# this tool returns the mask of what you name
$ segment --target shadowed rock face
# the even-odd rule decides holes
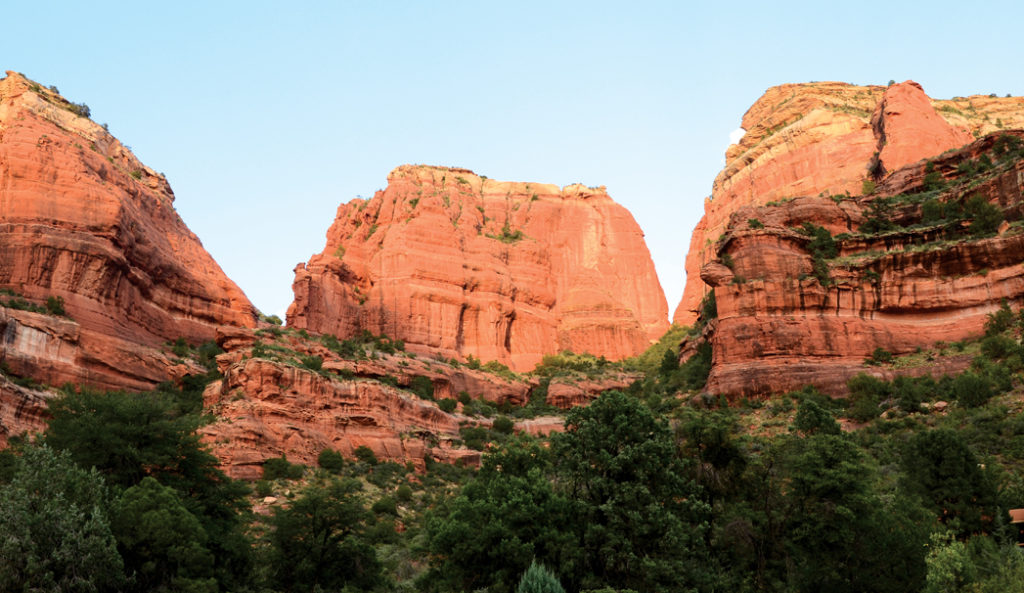
[[[881,180],[906,165],[964,145],[974,136],[1024,126],[1024,97],[1001,98],[978,96],[942,101],[929,100],[919,84],[909,81],[887,87],[873,86],[864,87],[834,82],[783,85],[769,89],[745,114],[741,123],[746,135],[726,152],[726,166],[715,180],[711,198],[705,201],[705,214],[694,231],[686,259],[687,282],[681,302],[674,312],[674,322],[685,325],[694,323],[700,301],[710,288],[700,277],[702,267],[714,258],[713,245],[724,232],[731,216],[741,208],[802,196],[860,194],[864,180]]]
[[[67,318],[0,310],[0,357],[14,370],[57,385],[66,381],[115,388],[144,389],[175,375],[174,364],[155,349],[162,343],[182,337],[193,343],[213,339],[217,325],[254,326],[256,312],[244,294],[228,279],[173,209],[173,193],[164,177],[141,163],[101,126],[72,112],[66,99],[10,71],[0,83],[0,250],[0,287],[17,293],[38,304],[52,296],[63,298]]]
[[[755,397],[811,384],[834,394],[844,393],[846,380],[861,371],[891,378],[895,373],[942,373],[960,370],[969,363],[969,357],[945,357],[907,370],[866,366],[863,361],[879,348],[901,355],[982,334],[985,320],[1005,299],[1015,308],[1024,301],[1024,233],[1021,226],[1004,224],[997,235],[972,236],[970,222],[922,224],[923,203],[960,203],[979,195],[1001,210],[1009,222],[1024,218],[1024,152],[1017,156],[999,155],[1000,135],[990,135],[961,149],[893,171],[871,196],[835,200],[821,197],[799,198],[772,206],[749,206],[736,209],[701,276],[715,290],[718,314],[711,337],[714,355],[708,391]],[[820,226],[837,236],[838,256],[825,260],[829,279],[824,284],[815,275],[809,237],[798,230],[805,222]],[[874,200],[894,198],[890,219],[902,228],[881,232],[860,232]],[[964,172],[985,158],[995,166],[981,172]],[[943,189],[926,191],[935,186],[936,176],[945,184]],[[1024,137],[1019,130],[1003,137]],[[749,224],[755,218],[762,226]]]
[[[601,189],[575,185],[560,189],[551,185],[492,181],[466,170],[420,166],[402,166],[391,172],[387,188],[368,200],[354,200],[341,206],[328,234],[325,250],[297,267],[294,285],[295,300],[288,312],[288,325],[349,338],[364,329],[404,340],[411,351],[449,357],[474,356],[482,360],[497,360],[517,370],[531,369],[546,354],[568,349],[618,359],[639,353],[668,328],[667,305],[641,232],[630,214]]]

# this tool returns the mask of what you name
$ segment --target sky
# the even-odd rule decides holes
[[[175,192],[177,211],[221,266],[263,312],[282,316],[290,301],[294,266],[321,251],[338,205],[385,187],[389,170],[406,163],[465,167],[495,180],[602,186],[632,213],[644,232],[672,313],[681,296],[688,241],[745,110],[769,87],[784,83],[835,80],[867,85],[915,79],[934,99],[973,94],[1024,95],[1020,33],[1024,2],[741,2],[567,2],[339,1],[327,2],[62,2],[5,4],[0,42],[0,70],[16,70],[91,108],[93,120],[104,124],[148,166],[165,174]]]

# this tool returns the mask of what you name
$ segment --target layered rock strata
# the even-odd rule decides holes
[[[409,461],[422,470],[426,458],[447,462],[478,463],[480,453],[457,445],[462,425],[490,426],[491,419],[463,416],[461,402],[451,414],[441,410],[435,400],[469,397],[499,404],[524,405],[534,384],[517,378],[504,378],[485,371],[419,358],[404,352],[381,352],[368,345],[358,358],[342,357],[316,340],[304,338],[293,332],[262,332],[225,328],[218,336],[218,342],[227,352],[216,359],[224,379],[211,384],[204,393],[205,406],[216,414],[218,421],[202,429],[226,471],[232,476],[249,479],[259,478],[264,460],[285,454],[291,461],[315,466],[319,453],[327,447],[352,457],[356,448],[366,445],[382,460]],[[409,390],[416,378],[429,379],[430,393],[418,396]],[[313,369],[303,362],[316,359]]]
[[[747,133],[726,151],[726,166],[715,180],[711,197],[705,200],[705,213],[692,235],[685,265],[687,280],[683,296],[672,318],[677,324],[693,324],[699,304],[710,288],[701,278],[701,268],[714,258],[714,244],[724,232],[731,216],[742,207],[762,205],[797,196],[861,194],[864,181],[879,181],[905,165],[964,145],[976,136],[1024,126],[1024,97],[973,96],[945,101],[931,101],[917,83],[909,81],[887,87],[854,85],[832,82],[783,85],[769,89],[744,115],[741,126]]]
[[[701,277],[714,288],[718,317],[709,333],[713,348],[712,368],[707,387],[710,392],[759,397],[811,384],[835,394],[843,393],[849,377],[865,371],[887,378],[899,373],[946,373],[965,368],[968,356],[930,356],[929,349],[981,335],[987,318],[1004,300],[1016,308],[1024,301],[1024,229],[1019,222],[1024,216],[1024,132],[991,135],[958,150],[893,172],[873,195],[855,198],[803,197],[770,206],[749,206],[738,209],[714,249],[714,260],[704,265]],[[957,215],[968,201],[979,197],[998,209],[1007,220],[996,232],[977,232],[982,221]],[[834,238],[838,253],[828,256],[817,253],[804,224],[825,228]],[[898,356],[916,354],[923,359],[912,365],[871,366],[864,363],[878,348]],[[886,208],[871,204],[880,200],[892,204]],[[878,229],[881,217],[891,229]]]
[[[494,181],[462,169],[404,165],[389,173],[387,187],[368,200],[357,199],[340,206],[323,251],[297,267],[294,283],[295,300],[288,312],[288,325],[347,338],[365,330],[404,340],[411,351],[439,356],[499,361],[517,370],[530,370],[546,354],[569,350],[619,359],[640,353],[667,329],[667,306],[641,231],[629,213],[599,188]]]
[[[46,318],[0,310],[0,359],[19,372],[57,385],[66,381],[115,388],[145,389],[173,375],[173,364],[158,351],[161,344],[180,337],[194,343],[212,339],[218,325],[254,326],[255,310],[243,293],[228,279],[173,209],[174,196],[165,178],[137,160],[126,147],[86,116],[86,110],[16,73],[10,71],[0,83],[0,248],[0,289],[9,290],[34,303],[61,298],[65,316]]]

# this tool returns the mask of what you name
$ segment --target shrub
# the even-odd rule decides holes
[[[462,427],[459,432],[464,444],[468,448],[480,451],[484,450],[487,444],[490,440],[490,436],[489,431],[485,428],[476,426],[470,427]]]
[[[371,508],[372,512],[376,514],[388,514],[397,516],[397,507],[395,499],[386,495],[374,503]]]
[[[1002,210],[998,207],[988,202],[983,196],[975,195],[970,198],[965,205],[965,213],[971,219],[970,234],[976,237],[991,234],[995,232],[1003,221],[1004,217]]]
[[[340,452],[328,448],[323,450],[322,450],[318,456],[317,462],[320,467],[332,473],[336,474],[341,472],[346,461]]]
[[[45,308],[50,314],[58,316],[65,316],[66,312],[64,306],[64,299],[60,296],[49,296],[46,302]]]
[[[800,403],[794,422],[794,427],[800,432],[806,435],[819,434],[840,434],[840,427],[830,412],[819,405],[813,399],[807,398]]]
[[[457,407],[457,401],[449,398],[445,398],[438,401],[438,405],[441,410],[447,413],[451,413],[455,411]]]
[[[867,422],[879,416],[880,412],[879,403],[890,396],[890,384],[865,373],[860,373],[850,379],[847,383],[849,389],[848,406],[848,413],[850,417],[859,422]]]
[[[513,431],[514,425],[512,420],[505,416],[498,416],[493,422],[492,428],[495,431],[502,434],[509,434]]]
[[[367,446],[363,445],[356,448],[354,452],[355,457],[360,461],[372,466],[377,465],[379,461],[374,452]]]
[[[950,396],[964,406],[970,408],[982,406],[994,395],[992,385],[987,379],[972,372],[967,371],[954,378],[950,386]]]
[[[263,463],[263,479],[268,480],[282,479],[295,480],[300,479],[304,472],[304,467],[301,465],[289,463],[285,456],[268,459]]]
[[[273,494],[272,483],[265,479],[259,479],[255,484],[255,491],[258,496],[263,497],[271,496]]]
[[[88,105],[84,103],[77,104],[75,103],[68,103],[67,110],[81,117],[85,117],[87,118],[91,116],[91,111]]]
[[[320,356],[312,355],[307,356],[303,355],[299,357],[301,364],[304,368],[318,372],[322,370],[323,360]]]
[[[749,218],[748,221],[748,226],[752,229],[760,229],[764,228],[764,224],[760,220],[756,218]]]
[[[402,484],[397,488],[396,492],[396,496],[397,500],[404,502],[408,502],[412,500],[413,495],[412,488],[407,484]]]
[[[458,401],[464,405],[469,405],[472,400],[470,394],[466,391],[461,391],[457,394],[458,396]]]
[[[893,353],[883,348],[879,347],[872,352],[871,356],[865,359],[864,363],[870,365],[891,364],[894,359]]]
[[[865,179],[862,183],[861,191],[862,195],[868,195],[873,193],[876,189],[877,185],[875,181],[869,179]]]
[[[410,381],[409,390],[416,394],[419,398],[430,401],[434,400],[434,388],[433,383],[430,378],[423,376],[415,376]]]

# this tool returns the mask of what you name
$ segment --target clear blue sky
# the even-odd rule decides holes
[[[1024,94],[1020,37],[1024,5],[1018,2],[777,2],[688,3],[684,2],[388,2],[382,1],[304,3],[287,9],[284,2],[18,2],[4,6],[0,69],[17,70],[91,107],[94,120],[104,123],[148,165],[166,174],[177,196],[177,210],[228,274],[264,312],[281,314],[291,301],[292,267],[320,250],[338,204],[384,187],[388,171],[403,162],[463,166],[494,179],[607,186],[613,198],[630,210],[644,230],[672,311],[682,291],[684,254],[732,132],[751,103],[772,85],[822,79],[874,85],[914,78],[936,99],[977,93]]]

